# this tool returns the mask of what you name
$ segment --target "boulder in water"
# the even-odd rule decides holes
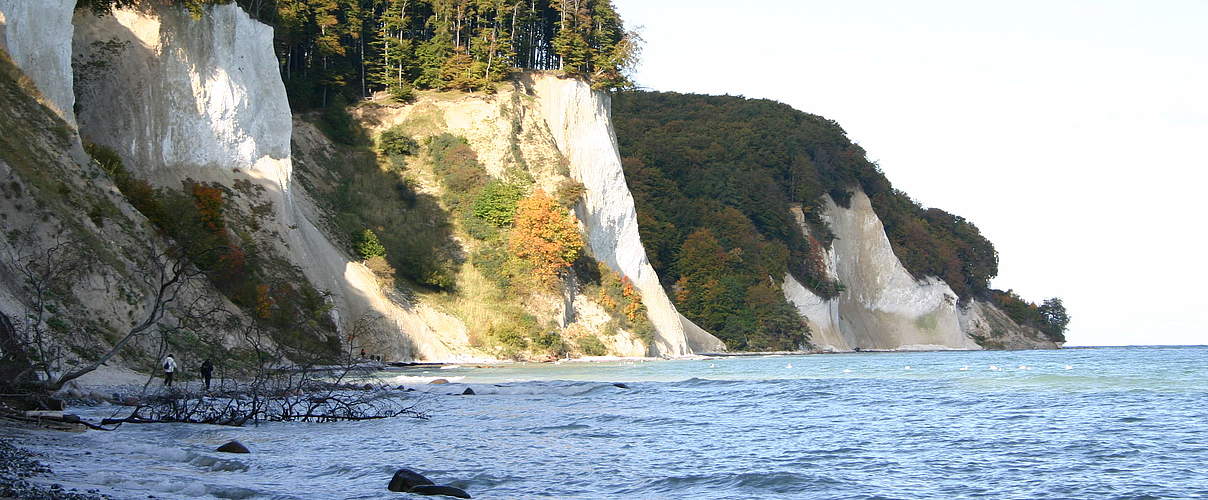
[[[618,388],[625,389],[629,389],[629,386],[623,383],[613,383],[612,385]]]
[[[250,450],[240,442],[233,440],[217,448],[216,452],[246,454],[250,453]]]
[[[412,488],[409,493],[424,495],[442,495],[466,499],[472,498],[469,494],[462,489],[450,486],[436,485],[425,485]]]
[[[446,379],[440,378],[432,380],[428,383],[432,385],[448,384],[450,382]]]
[[[475,391],[472,388],[468,387],[463,391],[462,395],[476,395]]]
[[[402,468],[396,471],[388,485],[388,490],[396,492],[412,492],[415,488],[425,486],[431,486],[435,484],[423,475],[409,469]]]

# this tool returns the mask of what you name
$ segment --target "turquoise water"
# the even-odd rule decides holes
[[[272,498],[406,498],[383,489],[395,468],[409,467],[483,498],[1208,498],[1208,348],[1134,347],[1011,352],[874,353],[639,362],[413,370],[380,374],[383,378],[432,392],[419,397],[433,418],[333,424],[274,424],[245,429],[192,426],[127,426],[117,432],[46,438],[40,449],[69,485],[100,487],[131,497],[250,496]],[[230,438],[240,439],[255,452],[248,456],[221,456],[208,451]],[[453,382],[444,386],[424,383],[437,376]],[[453,397],[469,386],[479,394]]]

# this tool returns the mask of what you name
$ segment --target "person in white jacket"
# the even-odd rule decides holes
[[[173,381],[173,375],[177,368],[177,364],[172,354],[168,354],[163,363],[164,377],[164,385],[171,388]]]

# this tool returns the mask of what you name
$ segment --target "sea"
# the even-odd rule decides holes
[[[395,470],[406,467],[483,499],[566,498],[817,499],[1121,499],[1208,498],[1208,347],[1066,348],[1052,351],[872,353],[653,360],[411,368],[377,373],[378,381],[418,389],[409,394],[430,416],[347,423],[276,423],[240,428],[194,425],[127,425],[114,432],[61,433],[21,431],[17,443],[33,449],[56,473],[47,479],[68,488],[95,489],[118,498],[410,499],[410,495],[386,491]],[[253,450],[249,455],[220,454],[213,449],[234,438]],[[83,408],[86,417],[109,416],[117,407]]]

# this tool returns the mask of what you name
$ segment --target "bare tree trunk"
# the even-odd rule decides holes
[[[48,383],[47,389],[52,392],[61,389],[66,383],[95,370],[109,361],[134,339],[156,325],[164,318],[168,307],[178,300],[182,291],[189,281],[201,275],[201,271],[193,267],[187,256],[181,254],[174,257],[166,252],[155,256],[152,264],[156,269],[158,285],[153,293],[149,308],[144,319],[129,330],[125,336],[116,343],[103,355],[92,363],[65,373]]]

